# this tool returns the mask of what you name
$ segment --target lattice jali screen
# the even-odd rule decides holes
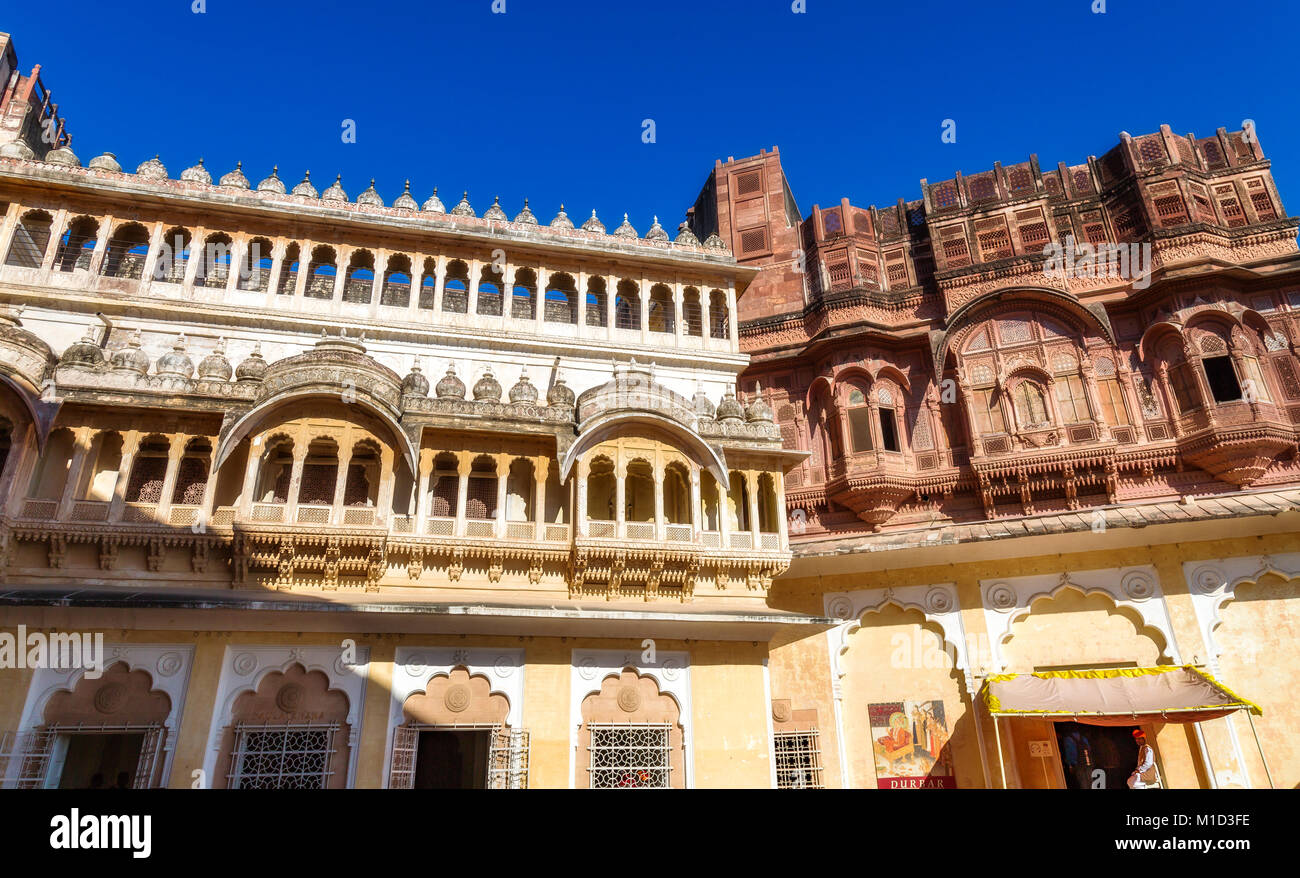
[[[590,788],[597,789],[670,788],[671,724],[588,724],[587,729],[590,735],[589,758]]]
[[[809,730],[778,732],[774,734],[774,753],[778,789],[817,789],[823,787],[819,731],[815,728]]]
[[[334,741],[341,725],[334,724],[242,725],[236,727],[231,771],[228,777],[228,787],[232,789],[325,789],[333,772],[331,764],[336,750]]]

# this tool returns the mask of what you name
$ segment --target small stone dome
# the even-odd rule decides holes
[[[703,246],[707,249],[726,251],[727,249],[725,242],[716,234],[711,234],[705,239]]]
[[[95,339],[96,332],[93,325],[88,327],[85,334],[82,338],[65,349],[60,359],[60,365],[87,368],[96,368],[102,366],[105,361],[104,353]]]
[[[635,229],[628,220],[628,216],[625,212],[623,221],[617,229],[611,234],[616,237],[635,239],[639,237]]]
[[[371,178],[369,187],[360,194],[357,199],[357,204],[362,205],[380,207],[386,206],[383,199],[374,187],[375,179]]]
[[[684,221],[678,226],[678,233],[675,239],[675,243],[688,246],[699,247],[701,243],[690,229],[688,223]]]
[[[521,373],[520,377],[509,393],[510,403],[528,405],[535,404],[539,396],[538,389],[533,385],[528,377],[525,369]]]
[[[606,232],[605,226],[598,218],[593,208],[591,217],[582,224],[581,228],[586,231],[602,234]]]
[[[166,169],[157,154],[153,158],[146,161],[137,166],[135,173],[138,176],[151,180],[164,180],[168,179],[168,174]]]
[[[424,397],[428,394],[430,384],[427,378],[421,372],[418,355],[414,360],[410,371],[403,380],[402,385],[403,395],[410,395]]]
[[[420,209],[424,212],[443,214],[447,213],[445,207],[441,201],[437,196],[437,187],[435,187],[432,194],[424,203]]]
[[[564,210],[564,205],[561,204],[559,212],[553,220],[549,224],[551,228],[568,229],[573,229],[574,225]]]
[[[512,222],[519,224],[531,225],[535,226],[540,224],[530,209],[528,199],[525,197],[524,208],[518,213]]]
[[[715,416],[717,420],[727,422],[738,422],[743,420],[745,416],[744,408],[736,398],[733,390],[728,388],[716,410]]]
[[[499,204],[499,197],[494,197],[494,203],[485,211],[484,218],[490,220],[504,222],[509,220],[504,211]]]
[[[264,191],[279,194],[286,194],[286,189],[285,184],[278,176],[278,165],[276,165],[269,176],[263,179],[257,186],[257,191],[261,192]]]
[[[226,381],[230,379],[233,371],[231,365],[225,355],[226,342],[224,338],[219,338],[216,347],[213,352],[203,359],[198,365],[198,376],[203,379],[219,381]]]
[[[476,215],[468,201],[468,194],[466,189],[463,194],[462,200],[450,211],[451,215],[472,217]]]
[[[181,333],[174,344],[172,350],[162,355],[158,360],[156,366],[156,372],[160,375],[169,375],[190,378],[194,375],[194,366],[192,361],[185,352],[186,340],[183,332]]]
[[[655,215],[653,224],[645,236],[645,240],[656,241],[669,241],[668,235],[659,222]]]
[[[151,364],[148,356],[142,351],[141,332],[137,329],[130,337],[125,346],[114,351],[111,357],[111,366],[114,370],[123,371],[129,371],[141,375],[147,374]]]
[[[242,171],[242,161],[237,161],[237,165],[235,169],[221,177],[218,185],[225,187],[246,190],[250,189],[250,182]]]
[[[697,385],[697,390],[694,399],[695,412],[700,417],[713,419],[715,412],[715,407],[704,392],[702,388]]]
[[[310,171],[305,171],[303,180],[293,188],[290,194],[310,198],[315,198],[319,197],[319,193],[310,181]]]
[[[475,401],[490,402],[500,402],[502,391],[501,384],[493,377],[490,366],[474,386],[473,391]]]
[[[412,211],[416,211],[420,208],[418,204],[410,193],[410,182],[408,178],[405,182],[405,187],[404,192],[395,199],[393,207],[397,209]]]
[[[341,185],[341,174],[338,174],[334,182],[321,194],[320,198],[323,202],[338,203],[345,203],[349,200],[346,192]]]
[[[759,394],[749,405],[746,410],[746,420],[752,422],[774,422],[774,414],[770,405]]]
[[[45,163],[60,165],[70,167],[81,167],[81,162],[69,147],[64,146],[50,150],[46,155],[44,159]]]
[[[200,157],[197,164],[182,171],[179,180],[187,182],[193,182],[211,186],[212,179],[210,174],[204,166],[204,160]]]
[[[465,384],[456,376],[454,364],[449,364],[447,371],[442,379],[437,382],[435,392],[438,399],[464,400],[466,393]]]
[[[238,381],[259,381],[266,375],[269,365],[262,356],[259,341],[246,359],[240,363],[235,372],[235,376]]]
[[[31,148],[24,142],[20,140],[12,140],[0,146],[0,157],[23,159],[30,160],[35,158],[35,154]]]
[[[115,173],[120,173],[122,169],[115,155],[110,152],[106,152],[90,160],[87,167],[91,169],[107,171]]]
[[[562,376],[557,376],[547,395],[548,405],[555,407],[573,408],[576,398],[574,391],[568,387]]]

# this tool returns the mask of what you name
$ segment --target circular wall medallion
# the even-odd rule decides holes
[[[790,706],[787,702],[779,702],[773,704],[772,711],[772,715],[775,722],[788,722],[791,718],[792,712]]]
[[[827,609],[830,616],[840,619],[845,620],[849,619],[852,614],[852,601],[847,597],[841,596],[832,600],[829,604]]]
[[[294,683],[290,683],[282,686],[276,694],[275,702],[278,709],[285,713],[293,713],[300,709],[305,697],[305,692],[301,685]]]
[[[1153,596],[1155,589],[1154,584],[1151,578],[1142,573],[1133,572],[1125,576],[1122,580],[1122,588],[1125,594],[1135,600],[1143,600]]]
[[[622,686],[617,695],[617,703],[622,710],[628,713],[632,713],[640,708],[642,701],[641,695],[634,686]]]
[[[1213,594],[1226,584],[1226,577],[1219,569],[1211,565],[1207,565],[1199,568],[1192,574],[1191,581],[1192,586],[1203,594]]]
[[[591,657],[587,657],[580,660],[578,669],[580,676],[587,680],[593,680],[596,674],[596,660]]]
[[[112,713],[121,708],[126,698],[126,688],[122,684],[110,683],[101,687],[96,693],[93,700],[94,708],[99,712],[105,714]]]
[[[160,676],[169,677],[175,675],[181,668],[183,664],[183,660],[181,654],[177,652],[167,652],[160,656],[156,664],[156,668]]]
[[[254,654],[245,652],[236,656],[232,664],[233,669],[241,676],[246,676],[251,674],[256,670],[258,663],[256,656]]]
[[[455,684],[448,688],[444,697],[444,704],[447,709],[455,713],[463,712],[469,706],[471,699],[471,693],[469,687],[463,684]]]
[[[494,671],[497,676],[502,677],[508,677],[513,674],[516,667],[514,658],[509,655],[502,655],[497,657],[494,663]]]
[[[953,607],[953,599],[950,593],[947,589],[940,587],[936,587],[927,592],[925,600],[927,606],[930,611],[936,613],[945,613],[950,611]]]
[[[677,680],[681,671],[680,663],[675,659],[668,659],[663,661],[660,667],[661,672],[666,680],[671,681]]]
[[[990,588],[987,594],[989,602],[993,608],[1002,611],[1007,611],[1013,609],[1017,602],[1015,590],[1005,584],[997,584]]]

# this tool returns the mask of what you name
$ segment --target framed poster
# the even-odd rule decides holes
[[[942,700],[906,701],[868,704],[868,709],[878,789],[955,789],[957,785],[949,742],[950,735]]]

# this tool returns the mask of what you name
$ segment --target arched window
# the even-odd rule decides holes
[[[550,277],[545,295],[544,318],[545,322],[572,324],[576,322],[577,302],[576,286],[572,277],[566,273],[556,273]]]
[[[265,292],[268,290],[273,263],[274,246],[270,240],[263,237],[257,237],[249,240],[242,258],[237,286],[240,291]]]
[[[314,440],[309,444],[306,457],[303,463],[297,502],[301,505],[333,505],[339,474],[339,451],[337,443],[333,439],[321,437]],[[302,521],[302,510],[298,520]]]
[[[506,498],[506,520],[516,522],[535,522],[535,469],[532,461],[525,458],[517,458],[511,462],[507,475]]]
[[[30,210],[22,215],[15,229],[6,260],[7,265],[29,268],[39,268],[42,264],[52,231],[52,216],[44,210]]]
[[[166,438],[156,434],[145,438],[140,443],[135,456],[125,492],[125,501],[129,503],[156,504],[161,501],[163,484],[166,474],[170,444]]]
[[[367,305],[371,303],[374,280],[374,256],[367,250],[355,250],[350,257],[344,283],[342,300],[349,303]]]
[[[277,295],[293,295],[296,291],[297,278],[300,268],[300,247],[298,243],[294,242],[288,245],[282,262],[282,266],[277,288]]]
[[[442,300],[442,312],[467,314],[468,306],[469,272],[467,264],[460,260],[452,260],[447,267]]]
[[[116,431],[106,431],[98,434],[92,444],[88,459],[91,463],[88,476],[80,493],[82,499],[91,501],[108,502],[113,500],[117,480],[121,465],[123,446],[123,437]]]
[[[648,329],[653,332],[671,333],[675,331],[675,316],[672,292],[666,285],[656,284],[651,290],[648,312]]]
[[[586,306],[585,321],[587,326],[604,327],[607,321],[606,310],[606,283],[603,277],[590,277],[588,281],[588,286],[586,294]]]
[[[417,308],[425,310],[431,310],[435,307],[436,293],[436,261],[432,258],[426,258],[424,265],[417,303]]]
[[[637,459],[627,463],[624,489],[625,511],[625,521],[637,523],[653,522],[655,507],[655,491],[653,467],[647,460]]]
[[[202,259],[196,272],[194,286],[199,287],[222,288],[226,285],[229,276],[233,244],[232,239],[224,233],[215,233],[207,237],[203,248]]]
[[[1116,371],[1114,361],[1107,357],[1099,357],[1093,365],[1102,417],[1106,424],[1113,426],[1127,425],[1131,423],[1123,393]]]
[[[472,463],[468,481],[466,511],[467,519],[486,520],[495,519],[497,511],[497,465],[495,460],[487,455],[480,455]]]
[[[717,339],[725,339],[729,337],[729,321],[726,294],[719,290],[713,290],[710,294],[709,317],[710,337]]]
[[[637,330],[641,329],[640,304],[640,297],[636,283],[629,280],[622,280],[618,282],[615,304],[615,326],[620,329]]]
[[[501,288],[504,273],[498,265],[494,263],[484,267],[479,282],[476,305],[476,310],[478,314],[486,316],[501,316],[503,312],[503,299]]]
[[[308,265],[306,285],[304,297],[329,300],[333,298],[334,287],[337,274],[336,255],[332,247],[321,245],[314,248]]]
[[[81,216],[71,222],[61,238],[55,258],[55,269],[62,272],[70,272],[76,269],[88,270],[96,244],[99,225],[97,221],[87,216]]]
[[[102,276],[137,280],[142,279],[144,264],[148,254],[149,235],[146,229],[138,223],[127,223],[117,228],[109,238],[101,271]]]
[[[901,395],[889,387],[881,386],[876,391],[878,407],[878,419],[880,431],[880,443],[882,451],[897,452],[901,450],[899,436],[899,419],[898,402],[901,402]]]
[[[537,284],[535,272],[530,269],[523,268],[516,271],[514,283],[511,293],[511,317],[515,319],[530,320],[535,318],[535,301]]]
[[[761,473],[758,479],[758,500],[759,530],[763,533],[779,533],[778,517],[784,513],[778,508],[774,477],[769,473]]]
[[[207,484],[212,451],[211,442],[203,437],[197,437],[188,441],[179,464],[171,499],[173,505],[197,506],[202,504]]]
[[[178,284],[183,284],[190,255],[191,233],[183,227],[173,227],[164,233],[153,272],[154,280]],[[105,270],[109,262],[106,257]]]
[[[411,286],[411,259],[403,254],[391,254],[388,259],[384,274],[380,302],[382,306],[405,308],[409,305]]]
[[[683,316],[684,328],[686,335],[699,337],[703,336],[703,315],[701,303],[700,292],[693,287],[687,287],[684,292],[683,307]]]
[[[1026,378],[1017,383],[1012,392],[1018,426],[1022,429],[1037,429],[1051,424],[1051,419],[1047,408],[1045,395],[1040,385]]]
[[[457,515],[459,488],[458,461],[456,455],[449,452],[442,452],[435,458],[430,480],[429,514],[434,517],[443,518],[453,518]]]
[[[614,521],[616,517],[615,503],[616,491],[613,463],[608,457],[598,456],[591,461],[587,481],[587,505],[586,514],[588,519],[594,521]]]
[[[685,465],[679,462],[672,462],[665,467],[662,485],[664,514],[666,523],[672,525],[691,525],[690,494],[690,475]]]
[[[871,421],[871,413],[866,390],[863,386],[853,385],[848,389],[846,410],[851,447],[854,453],[869,451],[873,448]]]
[[[380,450],[375,442],[367,439],[358,442],[354,445],[348,466],[344,488],[343,505],[347,507],[364,507],[375,508],[378,504],[379,485],[382,477]]]
[[[268,440],[260,465],[257,487],[254,496],[255,502],[282,504],[287,502],[293,466],[294,441],[286,437],[278,436]],[[254,520],[259,516],[254,509]]]
[[[57,501],[61,500],[68,476],[68,468],[75,446],[75,438],[71,430],[64,428],[58,428],[51,433],[30,479],[28,496],[33,499]],[[53,517],[53,508],[48,517]]]

